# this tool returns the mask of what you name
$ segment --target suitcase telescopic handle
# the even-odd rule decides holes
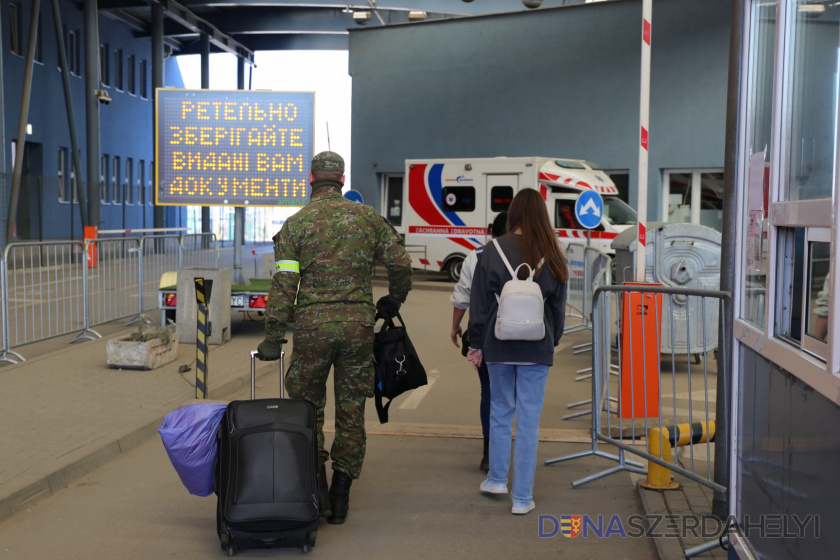
[[[253,349],[250,353],[251,379],[251,400],[256,399],[255,391],[256,363],[258,351]],[[284,379],[284,361],[285,351],[281,350],[279,362],[280,398],[285,398]]]

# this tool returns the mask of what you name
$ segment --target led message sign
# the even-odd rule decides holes
[[[309,189],[308,174],[313,151],[314,93],[299,93],[260,91],[230,91],[158,89],[156,95],[155,135],[156,205],[303,206],[308,201]]]

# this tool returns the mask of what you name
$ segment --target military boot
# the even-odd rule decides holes
[[[344,524],[347,513],[349,509],[349,493],[352,482],[352,478],[344,472],[334,470],[329,492],[332,508],[332,515],[328,520],[330,524]]]
[[[332,515],[331,501],[328,489],[328,485],[325,464],[321,463],[318,475],[318,493],[319,513],[321,517],[329,519]]]

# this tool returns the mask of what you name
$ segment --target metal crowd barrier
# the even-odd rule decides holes
[[[10,355],[20,360],[25,359],[11,348],[71,333],[78,332],[77,338],[91,338],[86,313],[86,262],[83,244],[79,241],[61,242],[10,243],[6,246],[0,266],[0,288],[2,292],[2,314],[3,348],[0,361],[17,362]]]
[[[157,308],[158,280],[163,272],[189,267],[218,268],[219,250],[213,233],[181,236],[156,235],[137,238],[91,239],[83,241],[18,242],[6,246],[0,266],[0,310],[2,330],[0,361],[14,362],[26,359],[12,348],[60,336],[76,333],[71,341],[102,337],[90,327],[133,316]]]
[[[567,304],[571,311],[566,317],[580,318],[582,322],[564,330],[565,334],[587,329],[591,330],[592,297],[596,288],[600,286],[610,285],[612,260],[609,256],[598,249],[580,244],[571,243],[566,246],[566,253],[569,266],[569,281],[567,285]]]
[[[586,330],[592,330],[592,321],[591,317],[592,299],[596,289],[602,286],[610,285],[611,275],[612,259],[600,250],[580,244],[568,244],[566,252],[570,270],[570,279],[567,285],[567,303],[571,310],[567,317],[581,317],[582,322],[564,330],[564,334]],[[592,351],[592,341],[573,346],[573,354],[579,354]],[[582,381],[591,378],[592,367],[588,367],[576,371],[576,381]],[[566,415],[562,418],[566,420],[590,414],[589,409],[583,411]],[[567,404],[567,408],[572,409],[590,404],[590,399]]]
[[[149,311],[157,307],[157,297],[160,279],[164,272],[178,270],[182,259],[181,242],[181,237],[177,235],[153,235],[140,238],[141,258],[140,262],[141,266],[140,275],[142,287],[140,294],[140,312]]]
[[[96,253],[96,264],[87,268],[87,307],[90,320],[89,326],[101,325],[115,320],[133,316],[141,311],[139,299],[140,293],[140,263],[141,259],[140,240],[136,238],[99,239],[85,240],[85,250],[91,260],[93,251]]]
[[[199,234],[186,234],[181,237],[181,257],[179,269],[188,268],[218,268],[219,246],[215,234],[209,233],[201,233]]]
[[[679,452],[668,458],[664,449],[651,453],[646,446],[651,435],[677,431],[678,425],[703,423],[704,428],[714,429],[716,375],[722,375],[727,356],[721,356],[719,364],[712,351],[702,352],[699,365],[692,362],[692,337],[694,332],[709,333],[708,322],[715,321],[721,330],[731,298],[727,292],[646,286],[606,286],[597,288],[593,301],[593,353],[591,450],[546,461],[546,465],[591,455],[618,461],[618,466],[573,482],[573,488],[621,471],[647,474],[640,464],[627,460],[626,453],[631,453],[718,491],[726,492],[726,488],[713,479],[713,449],[708,437],[702,444],[691,438]],[[667,333],[676,342],[678,334],[685,337],[681,344],[672,344],[670,354],[661,354],[659,342]],[[673,314],[663,320],[656,320],[664,310],[676,306],[685,307],[678,326]],[[618,457],[599,450],[599,441],[618,447]],[[617,379],[610,375],[611,366],[618,366]],[[714,348],[712,342],[703,340],[704,348]],[[616,352],[610,347],[617,338]],[[682,353],[673,348],[684,348]]]

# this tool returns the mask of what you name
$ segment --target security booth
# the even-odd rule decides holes
[[[837,258],[838,240],[838,89],[840,5],[834,0],[738,0],[733,11],[733,25],[741,30],[738,75],[730,84],[730,92],[737,92],[738,111],[730,111],[730,129],[736,153],[734,182],[737,202],[734,214],[733,345],[729,511],[734,523],[728,534],[737,558],[833,558],[840,547],[840,533],[832,528],[840,513],[837,472],[840,456],[840,328]]]

